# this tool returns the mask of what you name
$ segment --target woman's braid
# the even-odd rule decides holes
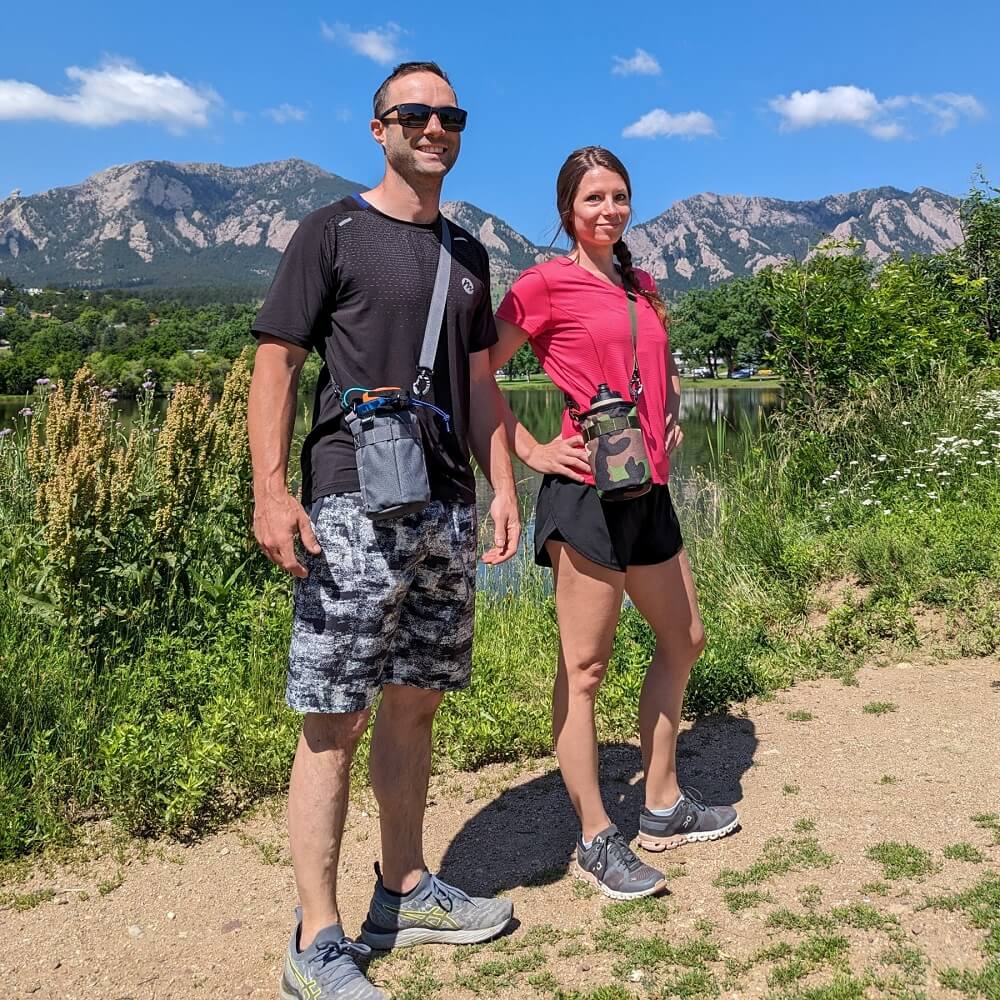
[[[656,290],[647,290],[642,288],[635,273],[630,249],[623,238],[614,243],[613,251],[620,265],[624,284],[626,288],[644,297],[654,309],[664,327],[668,324],[667,312],[665,304]]]

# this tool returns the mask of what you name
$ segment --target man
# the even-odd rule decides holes
[[[281,988],[284,1000],[376,1000],[385,996],[364,978],[354,959],[376,948],[431,942],[473,943],[494,936],[509,923],[513,910],[508,900],[472,898],[426,871],[421,833],[430,768],[432,720],[445,691],[465,687],[470,674],[476,556],[475,491],[468,444],[494,487],[494,547],[482,558],[499,563],[515,553],[520,530],[513,477],[500,418],[500,399],[486,350],[495,342],[487,253],[471,235],[455,226],[450,227],[452,262],[444,317],[428,399],[451,416],[448,423],[424,407],[418,411],[432,500],[425,509],[389,520],[373,520],[364,513],[352,440],[340,402],[341,387],[410,386],[414,380],[438,265],[444,221],[439,210],[442,181],[456,161],[466,117],[443,70],[430,62],[400,64],[375,93],[371,133],[384,152],[385,174],[377,187],[307,215],[290,242],[253,328],[259,341],[247,415],[254,471],[256,538],[270,559],[297,578],[286,699],[305,716],[289,790],[289,836],[302,912],[287,951]],[[382,862],[360,944],[344,936],[336,895],[337,866],[347,806],[351,758],[379,692],[369,771],[380,812]],[[288,494],[286,470],[299,372],[312,348],[323,356],[312,429],[303,444],[303,504]],[[305,553],[299,562],[293,542],[297,533]]]

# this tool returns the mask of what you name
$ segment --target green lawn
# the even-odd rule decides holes
[[[751,388],[781,388],[781,378],[777,376],[761,377],[754,376],[746,379],[710,378],[697,379],[682,377],[682,388],[724,388],[728,389]]]

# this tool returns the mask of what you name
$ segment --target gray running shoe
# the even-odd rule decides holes
[[[372,948],[380,950],[429,943],[471,944],[489,940],[505,929],[512,918],[513,906],[508,899],[471,897],[425,870],[416,888],[402,896],[390,893],[384,887],[380,867],[375,864],[377,882],[367,918],[362,926],[361,939]]]
[[[585,848],[581,839],[577,844],[577,876],[594,884],[602,893],[616,900],[627,900],[652,895],[665,885],[665,875],[642,862],[634,853],[616,826],[612,825],[594,837],[590,848]]]
[[[279,1000],[388,1000],[388,996],[372,985],[357,966],[355,959],[369,955],[370,948],[345,936],[340,925],[335,924],[321,930],[309,947],[300,952],[298,946],[301,923],[301,908],[296,908],[297,925],[285,954],[283,973],[279,989]]]
[[[677,806],[670,816],[657,816],[644,807],[640,815],[638,845],[647,851],[658,852],[682,846],[687,843],[706,842],[719,839],[734,831],[739,825],[739,814],[730,806],[707,806],[693,790],[684,790]]]

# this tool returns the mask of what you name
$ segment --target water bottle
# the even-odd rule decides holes
[[[603,500],[615,501],[635,498],[649,491],[652,483],[650,464],[644,443],[635,405],[604,383],[600,383],[587,411],[580,416],[579,421],[599,497]]]

